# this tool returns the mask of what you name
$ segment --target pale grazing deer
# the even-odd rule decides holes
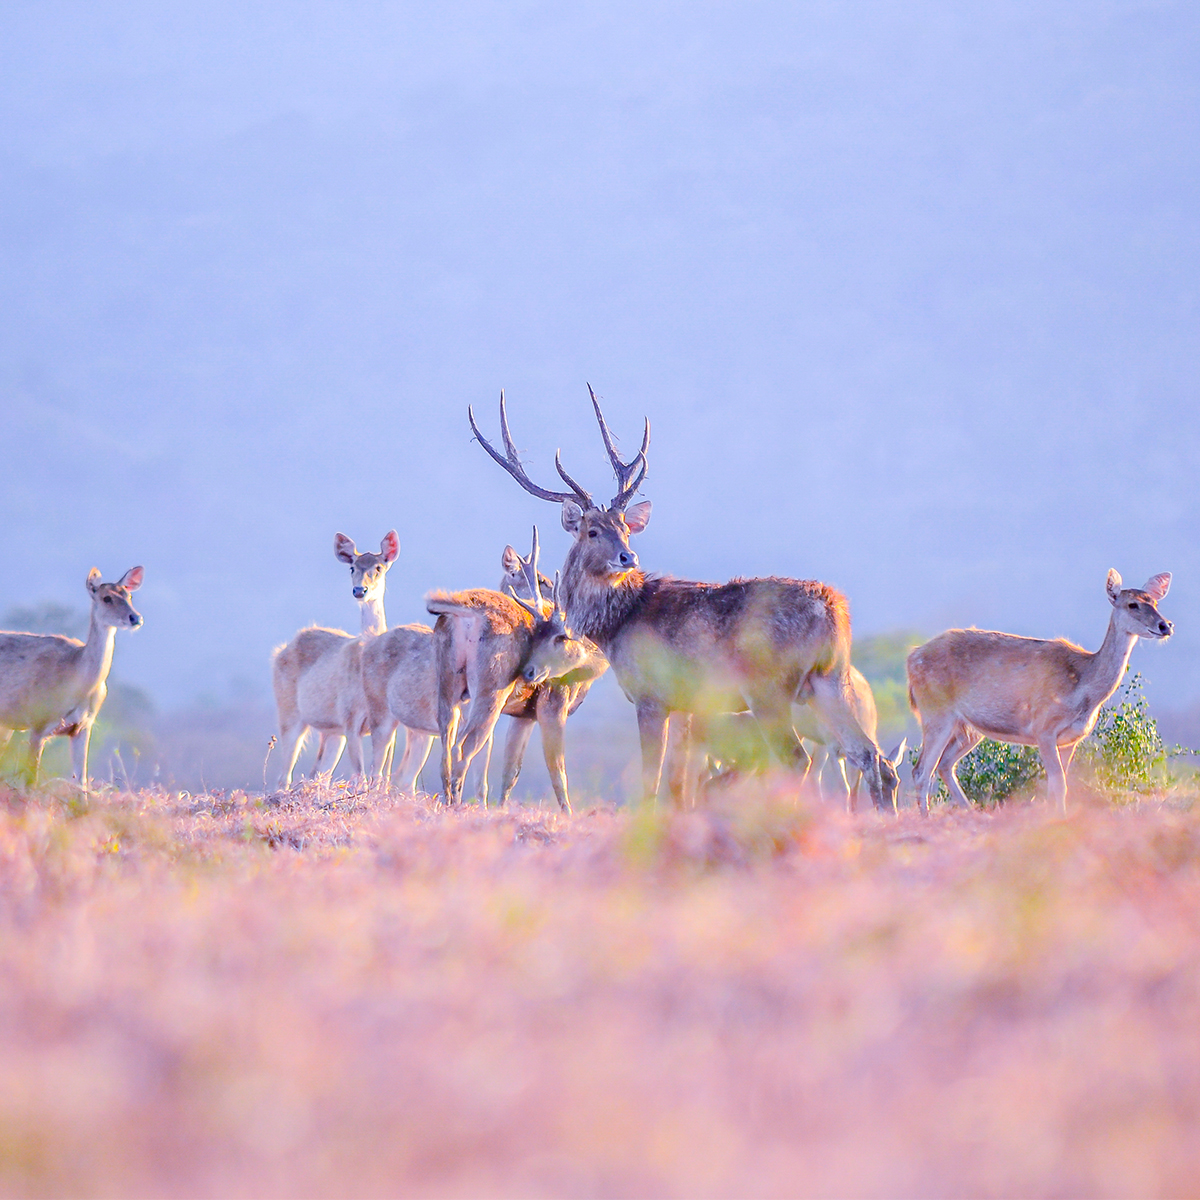
[[[647,420],[641,450],[627,464],[620,459],[594,394],[588,389],[619,489],[607,507],[602,507],[554,461],[570,492],[544,490],[529,479],[510,435],[502,392],[499,411],[505,454],[498,453],[482,435],[469,408],[470,426],[486,452],[532,495],[561,504],[562,525],[575,538],[563,567],[562,590],[567,619],[577,634],[593,639],[612,665],[625,694],[636,706],[642,748],[644,796],[653,801],[659,789],[669,714],[752,711],[774,756],[785,765],[806,773],[810,760],[791,724],[791,703],[807,692],[842,751],[863,773],[876,807],[894,810],[898,778],[854,715],[849,681],[850,623],[845,597],[824,583],[776,578],[738,580],[719,585],[644,576],[628,540],[650,521],[651,502],[629,503],[645,478],[650,425]]]
[[[279,720],[281,758],[277,786],[280,791],[290,787],[296,762],[309,729],[315,729],[321,737],[312,776],[319,778],[330,776],[346,745],[354,775],[365,776],[361,738],[370,721],[362,679],[363,647],[386,629],[384,598],[387,572],[399,553],[399,539],[394,529],[382,539],[379,553],[358,552],[352,539],[339,532],[334,537],[335,558],[350,567],[352,595],[360,606],[362,630],[357,637],[343,631],[316,626],[300,630],[290,642],[274,651],[272,673]]]
[[[386,747],[389,754],[399,726],[405,729],[405,748],[398,771],[401,791],[412,794],[435,739],[439,734],[437,656],[433,629],[421,623],[395,627],[365,646],[363,656],[363,679],[368,702],[375,754],[373,777],[381,782],[388,772],[388,764],[380,753]],[[525,597],[532,597],[523,559],[510,545],[502,553],[502,576],[499,590]],[[522,736],[510,728],[505,767],[503,803],[517,780],[529,735],[527,727]],[[486,806],[488,799],[488,773],[492,743],[490,736],[482,750],[478,787],[479,798]],[[538,576],[539,583],[548,590],[551,582],[543,575]],[[533,716],[527,719],[528,728],[532,726]],[[513,721],[527,720],[522,715]]]
[[[706,754],[712,783],[766,770],[770,762],[770,752],[753,715],[746,712],[697,718],[692,723],[693,738]],[[851,814],[856,811],[861,772],[856,771],[853,786],[848,779],[844,761],[829,730],[811,704],[801,703],[793,709],[793,727],[799,737],[815,744],[814,771],[822,796],[827,792],[822,772],[832,764],[835,774],[834,789]],[[865,732],[872,738],[876,737],[878,718],[873,693],[866,678],[852,665],[850,677],[855,715]],[[908,739],[902,739],[898,747],[884,757],[898,771]]]
[[[1048,798],[1066,812],[1066,774],[1079,742],[1092,730],[1100,708],[1116,690],[1138,638],[1161,640],[1170,636],[1174,626],[1159,614],[1157,604],[1168,594],[1170,573],[1155,574],[1142,589],[1123,589],[1120,574],[1110,569],[1105,587],[1113,609],[1102,647],[1093,653],[1062,639],[1044,640],[975,629],[949,629],[911,652],[907,660],[910,705],[921,723],[923,742],[912,779],[922,814],[926,813],[935,771],[940,775],[957,805],[971,806],[956,777],[955,766],[984,736],[1010,744],[1037,746],[1048,777]]]
[[[0,750],[7,744],[14,730],[29,730],[29,753],[23,772],[29,786],[36,784],[44,743],[50,736],[68,736],[71,742],[72,777],[86,791],[88,787],[88,751],[92,727],[107,694],[106,680],[111,667],[116,629],[138,629],[144,621],[132,606],[130,594],[141,586],[144,574],[141,565],[128,570],[116,583],[103,583],[98,569],[92,568],[85,582],[91,597],[90,623],[86,643],[64,635],[0,632]]]
[[[571,812],[564,751],[564,723],[608,665],[593,642],[573,635],[559,602],[557,580],[551,603],[543,601],[537,567],[538,543],[536,527],[530,559],[520,561],[531,600],[483,589],[429,595],[427,609],[439,617],[435,630],[438,668],[438,718],[443,747],[442,780],[447,803],[456,803],[461,796],[462,780],[472,759],[489,739],[502,712],[514,717],[506,742],[501,804],[505,804],[516,782],[534,721],[540,725],[547,768],[561,810]],[[465,728],[457,736],[463,698],[471,698]]]

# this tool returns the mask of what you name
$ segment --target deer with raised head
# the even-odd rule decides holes
[[[345,746],[354,775],[365,776],[361,738],[369,726],[369,713],[362,680],[363,647],[386,630],[384,599],[387,572],[399,554],[399,539],[394,529],[382,539],[379,553],[358,552],[352,539],[338,532],[334,539],[335,559],[350,567],[352,596],[360,605],[361,633],[357,636],[336,629],[314,626],[299,631],[291,641],[273,652],[272,674],[279,719],[281,760],[277,786],[280,791],[290,787],[295,766],[309,729],[317,730],[320,741],[312,773],[314,778],[330,777]]]
[[[103,583],[98,569],[92,568],[85,582],[91,599],[89,631],[85,642],[63,635],[0,631],[0,750],[7,744],[14,730],[29,730],[29,750],[23,773],[30,787],[36,784],[45,740],[55,736],[67,736],[71,742],[72,777],[86,791],[88,787],[88,751],[93,724],[106,696],[116,629],[137,629],[144,621],[131,604],[131,593],[142,585],[144,570],[139,565],[126,572],[116,583]]]
[[[543,599],[538,568],[538,534],[535,526],[530,558],[518,559],[530,599],[484,589],[432,594],[426,599],[429,611],[437,615],[438,718],[443,747],[443,792],[448,803],[458,802],[467,766],[491,736],[501,713],[514,717],[506,740],[501,802],[505,804],[516,782],[534,721],[540,725],[546,764],[560,809],[570,812],[564,745],[565,720],[578,708],[592,683],[608,666],[595,644],[572,633],[560,604],[557,579],[549,604]],[[463,732],[458,736],[462,702],[469,697],[470,703]],[[506,549],[506,573],[512,566]]]
[[[482,436],[469,409],[470,428],[489,455],[532,495],[560,504],[563,528],[574,538],[562,571],[562,593],[566,617],[575,632],[596,642],[611,664],[627,697],[635,704],[642,748],[644,797],[652,801],[658,793],[670,714],[735,712],[750,708],[775,759],[804,776],[810,760],[791,724],[791,705],[802,693],[809,694],[842,753],[863,772],[876,807],[894,810],[898,778],[854,715],[849,677],[851,633],[847,603],[838,591],[820,582],[768,577],[713,585],[644,575],[628,539],[645,528],[650,518],[650,501],[629,504],[646,476],[650,426],[647,420],[641,448],[629,463],[621,461],[597,400],[588,387],[603,441],[618,482],[618,493],[602,507],[564,470],[557,454],[554,465],[570,492],[545,490],[528,478],[509,431],[503,393],[499,404],[503,455]]]
[[[1161,616],[1156,605],[1167,595],[1172,575],[1156,574],[1140,589],[1124,589],[1118,571],[1109,570],[1105,589],[1113,609],[1101,649],[1093,653],[1063,639],[1045,640],[971,628],[948,630],[911,652],[907,660],[909,702],[920,723],[923,741],[912,779],[922,814],[926,813],[936,771],[959,806],[971,806],[956,777],[956,763],[985,737],[1011,744],[1036,746],[1046,771],[1048,798],[1066,812],[1067,772],[1079,742],[1093,729],[1100,708],[1116,691],[1138,638],[1162,640],[1171,636],[1173,624]]]

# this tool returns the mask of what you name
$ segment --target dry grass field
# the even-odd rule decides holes
[[[0,1193],[47,1196],[375,1196],[1193,1195],[1200,1192],[1200,809],[1187,791],[1122,807],[1080,802],[1067,820],[1028,802],[987,813],[848,817],[764,791],[728,799],[721,811],[679,814],[598,807],[569,818],[538,808],[448,811],[429,802],[303,789],[275,806],[244,794],[104,793],[83,804],[54,783],[29,799],[0,793]]]

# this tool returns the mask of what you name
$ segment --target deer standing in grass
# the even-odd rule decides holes
[[[1100,707],[1112,696],[1125,672],[1134,645],[1140,637],[1159,641],[1170,636],[1174,626],[1160,615],[1156,605],[1168,594],[1170,573],[1155,574],[1142,589],[1123,589],[1120,574],[1110,569],[1105,587],[1113,610],[1102,647],[1093,653],[1062,639],[1044,640],[975,629],[949,629],[911,652],[907,660],[909,702],[921,725],[923,740],[913,779],[921,812],[926,814],[935,772],[940,775],[957,805],[971,807],[956,777],[955,764],[984,737],[1012,744],[1037,746],[1048,777],[1048,798],[1066,811],[1067,771],[1079,742],[1093,729]]]
[[[514,717],[506,739],[501,804],[505,804],[516,782],[535,719],[540,726],[546,764],[560,809],[571,812],[564,749],[564,724],[608,665],[594,643],[572,633],[561,607],[557,580],[550,604],[543,601],[537,567],[538,541],[536,527],[529,559],[519,559],[530,599],[484,589],[432,594],[426,599],[429,611],[437,615],[438,718],[443,748],[443,793],[450,804],[461,797],[462,782],[471,760],[492,736],[495,724],[502,712]],[[463,698],[471,698],[465,728],[457,736]],[[506,573],[512,566],[506,549]]]
[[[810,760],[791,724],[791,706],[802,693],[809,696],[847,759],[862,771],[876,807],[894,810],[898,778],[854,715],[850,682],[850,620],[844,596],[824,583],[777,578],[738,580],[720,585],[645,576],[628,539],[648,525],[651,502],[629,503],[646,477],[649,421],[639,451],[628,464],[620,459],[594,393],[588,388],[619,491],[603,508],[555,461],[556,469],[571,491],[557,493],[534,484],[527,476],[509,431],[502,392],[499,423],[506,453],[501,454],[483,437],[469,408],[470,428],[489,455],[532,495],[561,504],[562,525],[574,540],[563,567],[562,590],[566,618],[576,633],[596,642],[614,669],[623,691],[636,707],[643,758],[644,798],[654,800],[661,779],[669,714],[736,712],[750,708],[775,759],[804,776]]]
[[[422,768],[439,733],[437,652],[433,628],[421,623],[395,627],[366,645],[363,656],[363,681],[367,697],[375,752],[373,778],[380,783],[390,774],[390,762],[396,734],[402,726],[405,732],[405,748],[398,772],[402,792],[414,793]],[[511,546],[504,547],[500,590],[520,596],[531,596],[522,558]],[[479,798],[486,806],[488,798],[488,774],[492,745],[491,737],[483,747],[478,783]],[[513,750],[516,760],[510,763],[513,784],[520,770],[525,742]],[[550,581],[539,574],[540,585],[550,588]]]
[[[0,750],[7,744],[14,730],[29,730],[29,752],[23,772],[29,786],[36,785],[45,740],[54,736],[68,736],[71,742],[72,778],[86,791],[88,787],[88,751],[93,724],[106,696],[116,629],[137,629],[144,621],[131,604],[131,593],[142,585],[144,573],[141,565],[128,570],[116,583],[103,583],[98,569],[92,568],[85,582],[92,600],[87,642],[62,635],[0,631]]]
[[[362,680],[363,647],[386,630],[384,603],[386,575],[399,553],[399,539],[394,529],[382,539],[379,553],[358,552],[352,539],[339,532],[334,537],[335,558],[350,567],[352,594],[360,606],[362,628],[360,636],[320,626],[305,628],[273,654],[273,685],[279,717],[281,762],[277,785],[280,790],[290,788],[296,763],[309,728],[318,731],[320,742],[312,773],[315,778],[329,778],[346,746],[354,775],[365,776],[361,736],[369,727],[368,708]]]

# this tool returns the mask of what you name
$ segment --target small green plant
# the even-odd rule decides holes
[[[1080,760],[1091,767],[1099,784],[1107,790],[1125,792],[1145,792],[1166,782],[1166,768],[1172,755],[1186,753],[1182,747],[1167,748],[1163,743],[1143,690],[1144,680],[1139,672],[1129,678],[1113,701],[1101,710],[1094,728],[1080,748]]]

